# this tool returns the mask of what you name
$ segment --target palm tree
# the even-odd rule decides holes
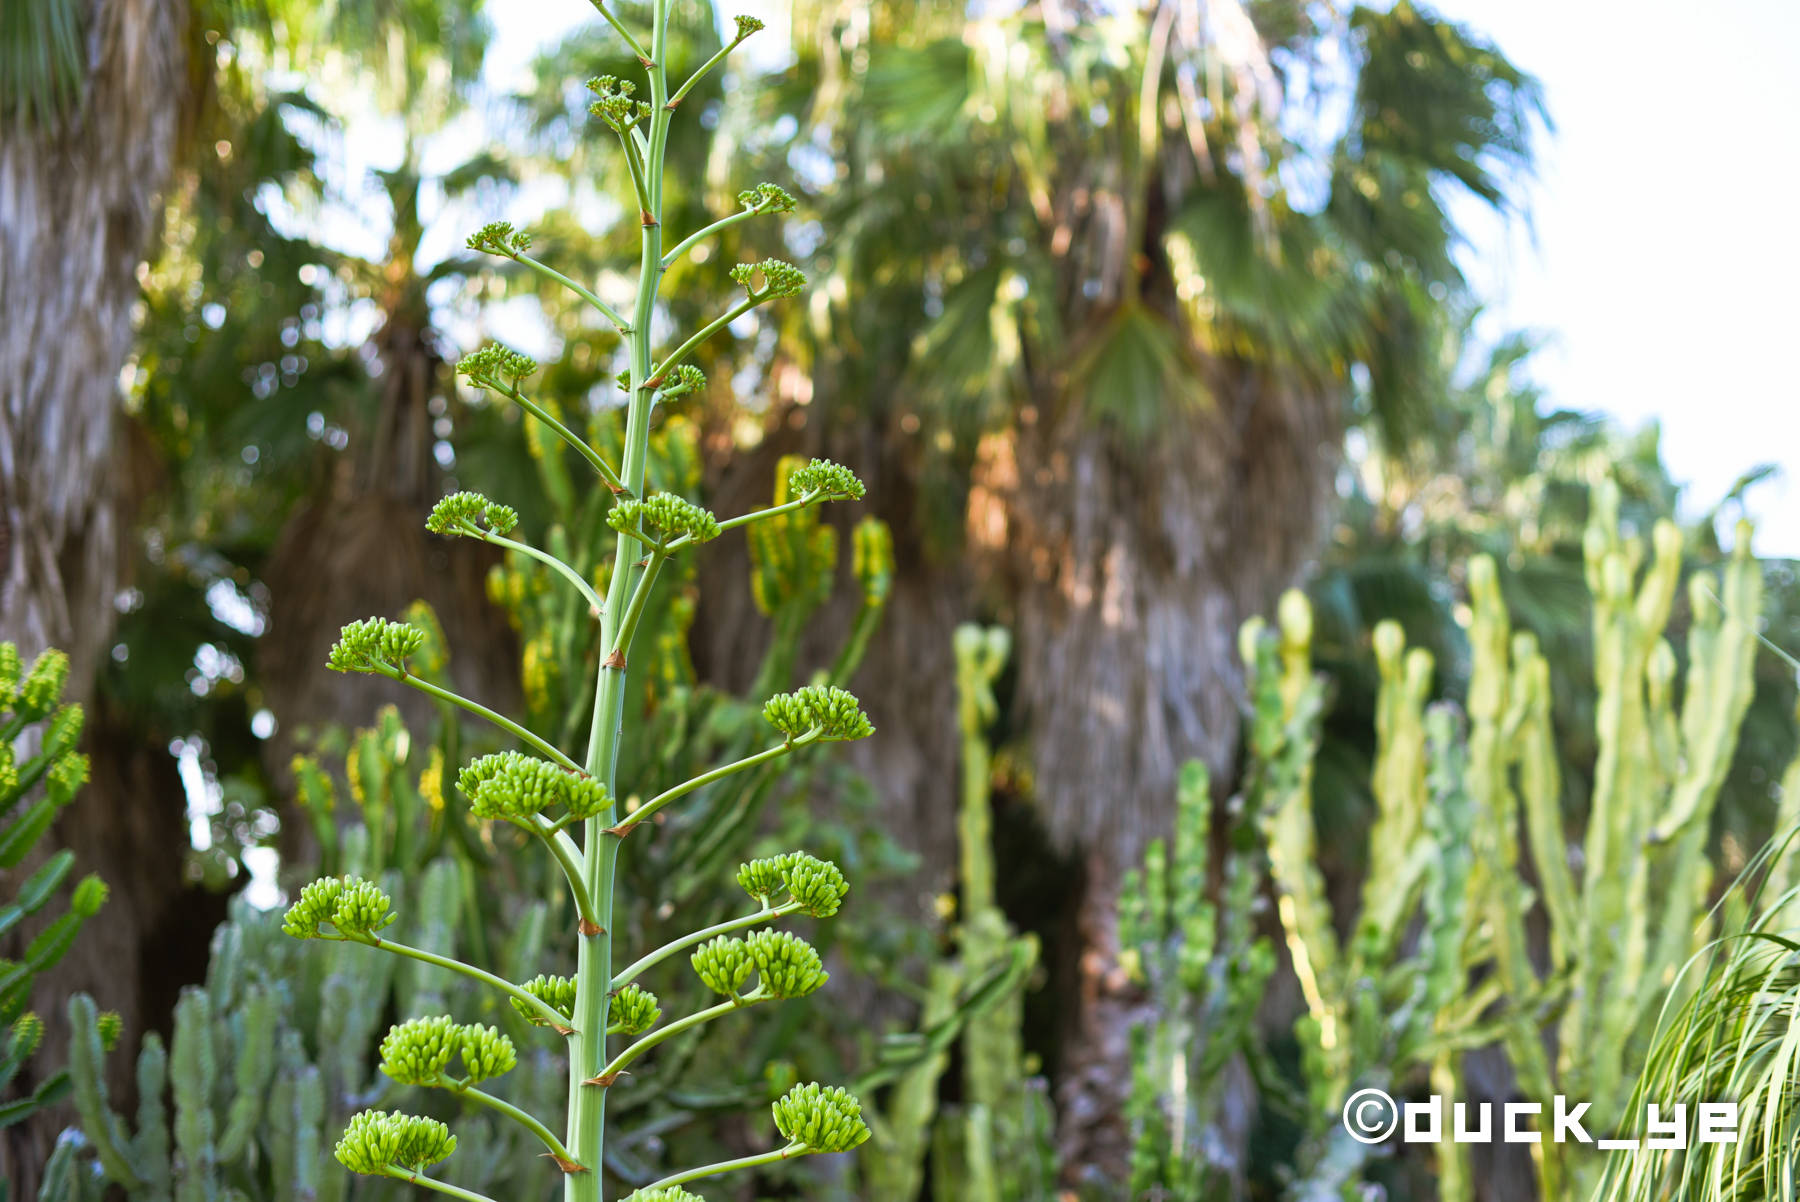
[[[0,635],[29,654],[53,644],[71,653],[75,695],[87,700],[93,672],[110,641],[125,523],[119,505],[131,498],[134,458],[119,436],[119,372],[131,341],[137,269],[160,224],[163,192],[175,161],[188,87],[189,16],[186,0],[46,0],[0,10],[0,289]],[[172,770],[128,759],[98,761],[77,817],[66,816],[41,852],[67,847],[110,882],[115,899],[108,915],[37,988],[46,993],[132,981],[172,897],[181,893],[180,791]],[[33,1122],[13,1129],[0,1152],[0,1173],[30,1191],[50,1127]],[[138,1017],[129,985],[106,993],[135,1029]],[[88,722],[91,745],[111,716],[102,710]],[[117,821],[88,820],[111,799]],[[172,855],[156,857],[149,849],[172,840]],[[50,1046],[61,1046],[55,1007]]]
[[[0,220],[7,233],[0,255],[0,309],[8,316],[0,340],[0,549],[0,634],[30,653],[54,643],[72,652],[76,681],[86,681],[110,629],[119,539],[113,492],[118,372],[130,343],[136,270],[160,219],[160,196],[171,172],[185,87],[187,5],[180,0],[125,5],[105,0],[47,0],[44,4],[8,5],[0,25]]]
[[[291,465],[319,448],[307,438],[306,413],[362,383],[306,329],[321,297],[306,276],[323,253],[277,230],[258,200],[265,184],[294,199],[317,183],[289,116],[326,116],[305,94],[272,94],[261,73],[276,51],[301,64],[328,54],[367,52],[441,76],[435,61],[448,60],[453,82],[469,75],[483,48],[469,4],[447,21],[435,0],[407,6],[349,0],[328,7],[174,1],[50,0],[0,9],[0,302],[8,319],[0,350],[0,634],[29,651],[50,641],[72,651],[78,690],[89,697],[94,780],[53,836],[113,886],[110,914],[38,988],[51,1031],[37,1069],[48,1072],[63,1045],[55,997],[86,988],[123,1013],[128,1040],[163,1022],[178,989],[204,968],[209,931],[223,915],[224,896],[192,885],[183,788],[167,749],[172,734],[231,732],[255,756],[243,689],[200,699],[187,687],[199,645],[237,665],[248,637],[217,619],[209,586],[255,590],[242,561],[307,488],[306,470],[251,482],[255,451]],[[5,1171],[28,1192],[54,1124],[9,1129]],[[260,439],[257,384],[305,399],[277,437]],[[457,44],[420,54],[408,24]],[[133,508],[155,501],[156,511],[132,537]],[[115,647],[115,599],[132,586]]]
[[[1120,1177],[1126,1022],[1112,954],[1120,873],[1169,821],[1177,765],[1199,755],[1226,781],[1239,734],[1235,628],[1304,570],[1332,505],[1343,429],[1365,419],[1397,439],[1424,428],[1445,378],[1441,337],[1467,290],[1452,258],[1459,237],[1448,204],[1459,191],[1509,210],[1543,115],[1535,83],[1478,36],[1403,2],[1388,9],[1170,1],[1125,5],[1046,0],[1021,7],[841,0],[795,6],[796,60],[786,80],[794,136],[774,148],[813,185],[824,228],[812,311],[794,319],[812,360],[813,395],[775,403],[770,442],[880,443],[891,477],[870,494],[904,498],[894,521],[915,585],[891,604],[887,646],[869,659],[916,698],[888,717],[889,744],[946,749],[947,607],[982,604],[1013,627],[1018,650],[1011,719],[1030,763],[1033,800],[1054,845],[1077,858],[1085,879],[1073,912],[1083,949],[1070,983],[1082,1000],[1062,1043],[1063,1153],[1076,1172]],[[927,849],[948,824],[948,811],[925,794],[905,798]],[[817,417],[796,437],[787,412],[806,400]],[[841,166],[810,180],[805,168],[831,158]]]

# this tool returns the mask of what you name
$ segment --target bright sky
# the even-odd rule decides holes
[[[1488,232],[1478,247],[1471,273],[1506,327],[1539,329],[1552,337],[1533,372],[1556,406],[1607,411],[1630,423],[1661,421],[1665,460],[1689,487],[1683,499],[1691,512],[1705,512],[1748,468],[1767,461],[1781,465],[1782,477],[1757,485],[1748,495],[1761,553],[1800,557],[1800,392],[1792,359],[1800,318],[1800,230],[1790,212],[1800,186],[1800,77],[1791,59],[1800,39],[1800,5],[1787,0],[1710,0],[1704,4],[1649,0],[1627,6],[1588,0],[1440,0],[1438,11],[1489,35],[1516,64],[1540,77],[1556,128],[1531,208],[1537,244]]]
[[[1533,371],[1554,406],[1609,412],[1632,426],[1660,420],[1665,458],[1686,488],[1688,516],[1704,512],[1750,467],[1772,461],[1782,472],[1747,495],[1762,553],[1800,557],[1800,402],[1788,339],[1800,331],[1800,226],[1786,216],[1791,199],[1800,192],[1800,72],[1792,69],[1792,48],[1800,43],[1800,4],[1789,0],[1646,0],[1628,7],[1591,0],[1437,0],[1437,10],[1482,32],[1543,83],[1557,132],[1547,145],[1531,208],[1533,232],[1478,221],[1469,269],[1479,291],[1490,300],[1491,332],[1528,328],[1547,336]],[[596,16],[577,0],[511,0],[488,64],[491,80],[516,86],[535,48]],[[783,41],[780,0],[745,0],[729,10],[762,15],[774,28],[761,40],[771,48]]]

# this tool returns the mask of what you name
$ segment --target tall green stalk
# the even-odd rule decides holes
[[[764,928],[740,939],[729,932],[797,913],[823,918],[835,913],[848,887],[835,866],[799,852],[744,864],[737,879],[755,904],[753,912],[639,955],[620,978],[613,975],[617,865],[627,836],[683,797],[810,744],[866,737],[873,730],[853,697],[834,686],[815,685],[771,698],[763,712],[782,741],[665,790],[631,813],[620,813],[617,799],[632,794],[617,777],[633,644],[663,562],[732,530],[828,501],[861,498],[864,487],[847,469],[820,459],[793,467],[776,506],[721,521],[685,498],[645,492],[654,405],[703,386],[705,378],[684,359],[737,316],[804,287],[800,270],[772,259],[729,272],[748,295],[659,360],[651,336],[666,259],[662,231],[666,145],[681,96],[761,24],[737,17],[737,36],[671,96],[667,74],[669,0],[656,0],[647,49],[597,0],[596,6],[638,55],[646,73],[648,101],[635,100],[636,86],[608,76],[589,81],[593,115],[616,135],[628,167],[641,228],[640,272],[629,320],[591,291],[525,254],[531,239],[500,222],[471,237],[471,248],[516,261],[566,285],[620,331],[629,349],[625,432],[618,469],[521,390],[535,363],[496,345],[465,357],[458,369],[474,383],[514,402],[580,453],[615,499],[607,520],[617,537],[604,602],[596,607],[599,661],[587,751],[579,765],[548,739],[415,675],[406,664],[424,640],[417,628],[376,618],[346,626],[328,666],[390,677],[488,719],[542,757],[514,751],[483,757],[462,768],[457,784],[478,818],[508,822],[539,838],[563,872],[577,918],[577,971],[572,979],[542,977],[521,985],[447,957],[427,958],[381,934],[396,919],[378,886],[356,878],[328,878],[308,886],[287,916],[289,934],[361,943],[462,973],[506,993],[522,1016],[565,1037],[568,1057],[567,1115],[562,1139],[538,1117],[473,1086],[512,1067],[516,1050],[493,1028],[459,1025],[449,1016],[401,1022],[383,1043],[383,1070],[400,1082],[448,1089],[515,1120],[532,1132],[565,1174],[565,1202],[604,1202],[607,1093],[630,1082],[623,1068],[660,1044],[752,1004],[807,995],[828,979],[815,950],[792,934]],[[857,1100],[841,1090],[804,1084],[772,1106],[781,1142],[768,1151],[679,1172],[632,1195],[644,1202],[692,1202],[685,1182],[812,1153],[849,1150],[868,1137]],[[397,1113],[363,1112],[337,1146],[338,1160],[356,1172],[393,1177],[460,1198],[481,1197],[424,1173],[455,1149],[445,1125]],[[549,564],[592,605],[595,595],[577,571],[547,552],[506,537],[518,523],[515,512],[473,492],[440,501],[426,525],[439,534],[481,538]],[[661,1008],[635,977],[690,946],[693,971],[725,1001],[660,1026]],[[680,243],[680,250],[742,219],[792,210],[792,198],[772,184],[739,194],[742,210]],[[613,1053],[608,1035],[643,1036]]]

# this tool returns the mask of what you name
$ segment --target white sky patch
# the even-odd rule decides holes
[[[223,793],[218,783],[209,777],[201,761],[204,747],[200,739],[175,739],[170,748],[177,760],[178,771],[187,799],[191,846],[198,851],[208,850],[212,845],[211,819],[222,811]]]
[[[1531,371],[1553,406],[1606,412],[1633,426],[1660,421],[1664,459],[1685,489],[1683,517],[1701,517],[1750,467],[1773,461],[1783,472],[1746,494],[1761,555],[1800,557],[1800,405],[1790,357],[1800,319],[1800,233],[1788,211],[1800,184],[1800,146],[1791,129],[1800,107],[1800,74],[1792,70],[1792,47],[1800,43],[1800,6],[1776,0],[1721,0],[1708,6],[1652,0],[1628,8],[1552,0],[1440,0],[1438,11],[1489,36],[1516,64],[1540,77],[1557,131],[1547,146],[1530,210],[1537,237],[1471,220],[1475,243],[1466,263],[1474,285],[1492,303],[1485,333],[1529,327],[1550,337]]]
[[[230,580],[219,578],[207,587],[205,598],[213,617],[228,627],[248,636],[260,636],[265,628],[264,620],[248,597]]]
[[[280,855],[273,847],[260,846],[245,849],[242,857],[250,878],[243,895],[248,903],[260,910],[269,910],[281,905],[285,899],[277,881],[277,875],[280,865]]]

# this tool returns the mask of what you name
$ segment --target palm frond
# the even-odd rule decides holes
[[[1161,430],[1171,409],[1200,402],[1206,395],[1177,332],[1165,319],[1140,303],[1123,304],[1079,352],[1070,372],[1074,393],[1091,419],[1116,431],[1129,444],[1140,445]]]
[[[882,130],[891,136],[933,145],[962,142],[967,132],[961,117],[971,95],[971,68],[969,50],[960,39],[943,39],[920,46],[883,46],[873,52],[866,83],[866,99]]]
[[[1661,1202],[1675,1198],[1700,1202],[1791,1202],[1800,1196],[1796,1159],[1800,1151],[1800,943],[1795,942],[1800,892],[1790,890],[1775,899],[1757,921],[1744,923],[1697,954],[1673,989],[1629,1110],[1639,1125],[1629,1133],[1643,1138],[1648,1105],[1656,1104],[1665,1121],[1675,1105],[1686,1106],[1683,1147],[1613,1153],[1594,1198],[1616,1202]],[[1702,1104],[1737,1103],[1735,1141],[1701,1143]],[[1759,866],[1791,856],[1791,829],[1762,854]],[[1719,907],[1725,913],[1748,909],[1742,895],[1735,889]]]
[[[1507,208],[1515,201],[1513,187],[1530,172],[1537,129],[1549,125],[1539,84],[1489,44],[1457,24],[1428,15],[1406,0],[1383,11],[1361,6],[1351,14],[1351,32],[1363,55],[1357,80],[1357,139],[1364,154],[1387,153],[1454,181],[1495,208]]]
[[[79,105],[85,90],[86,60],[78,0],[25,0],[0,5],[0,119],[14,122],[19,128],[53,128]]]

